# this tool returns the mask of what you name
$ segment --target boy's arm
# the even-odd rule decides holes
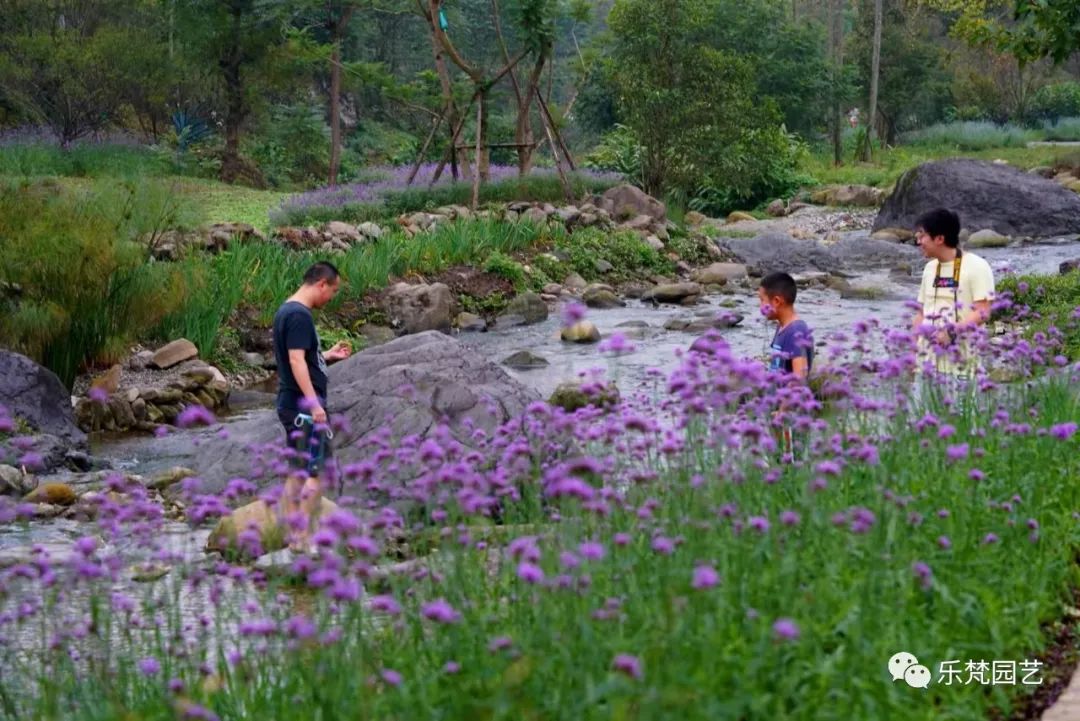
[[[803,354],[792,358],[792,373],[797,377],[803,380],[807,379],[808,371],[808,360],[805,354]]]

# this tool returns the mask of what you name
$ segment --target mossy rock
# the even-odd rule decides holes
[[[259,500],[236,509],[228,516],[221,519],[208,538],[206,549],[228,553],[239,553],[238,534],[249,527],[255,526],[260,534],[260,542],[264,553],[280,550],[286,546],[286,534],[277,517],[276,509],[272,509],[265,501]],[[321,518],[339,509],[336,503],[322,497],[320,509],[317,516]]]
[[[67,483],[45,483],[36,488],[24,497],[25,501],[31,503],[67,506],[74,504],[77,499],[77,494]]]
[[[611,383],[599,389],[591,389],[587,392],[580,382],[571,381],[559,385],[548,400],[549,404],[561,408],[570,413],[589,406],[594,406],[599,408],[610,409],[617,405],[620,399],[620,394],[616,385]]]

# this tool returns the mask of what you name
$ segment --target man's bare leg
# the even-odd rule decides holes
[[[300,507],[305,523],[303,538],[304,546],[308,545],[311,534],[316,530],[318,516],[321,510],[322,484],[318,476],[309,476],[304,484],[300,496]]]
[[[279,521],[284,532],[288,547],[295,551],[302,550],[306,542],[306,527],[297,527],[296,521],[302,514],[302,497],[303,489],[306,485],[304,477],[298,474],[290,474],[286,479],[283,493],[279,502]]]

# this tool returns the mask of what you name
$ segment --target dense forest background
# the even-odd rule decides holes
[[[1036,4],[972,0],[259,0],[0,0],[0,128],[4,142],[52,142],[66,148],[89,142],[131,143],[150,147],[181,172],[259,187],[294,190],[363,180],[369,167],[453,159],[457,172],[490,177],[491,165],[513,165],[522,173],[569,157],[579,166],[619,172],[648,191],[703,209],[721,210],[783,194],[799,183],[799,155],[828,154],[836,164],[871,159],[879,149],[943,122],[972,121],[1045,128],[1080,114],[1080,72],[1075,1],[1053,0]],[[459,129],[457,153],[449,153],[452,129]]]

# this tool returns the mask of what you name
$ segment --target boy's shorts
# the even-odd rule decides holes
[[[313,424],[307,420],[301,420],[298,426],[297,421],[300,411],[293,409],[284,409],[279,408],[277,412],[279,420],[285,429],[287,444],[298,452],[293,459],[293,464],[296,469],[304,469],[310,477],[318,477],[325,467],[332,454],[328,433],[324,430],[316,431]]]

